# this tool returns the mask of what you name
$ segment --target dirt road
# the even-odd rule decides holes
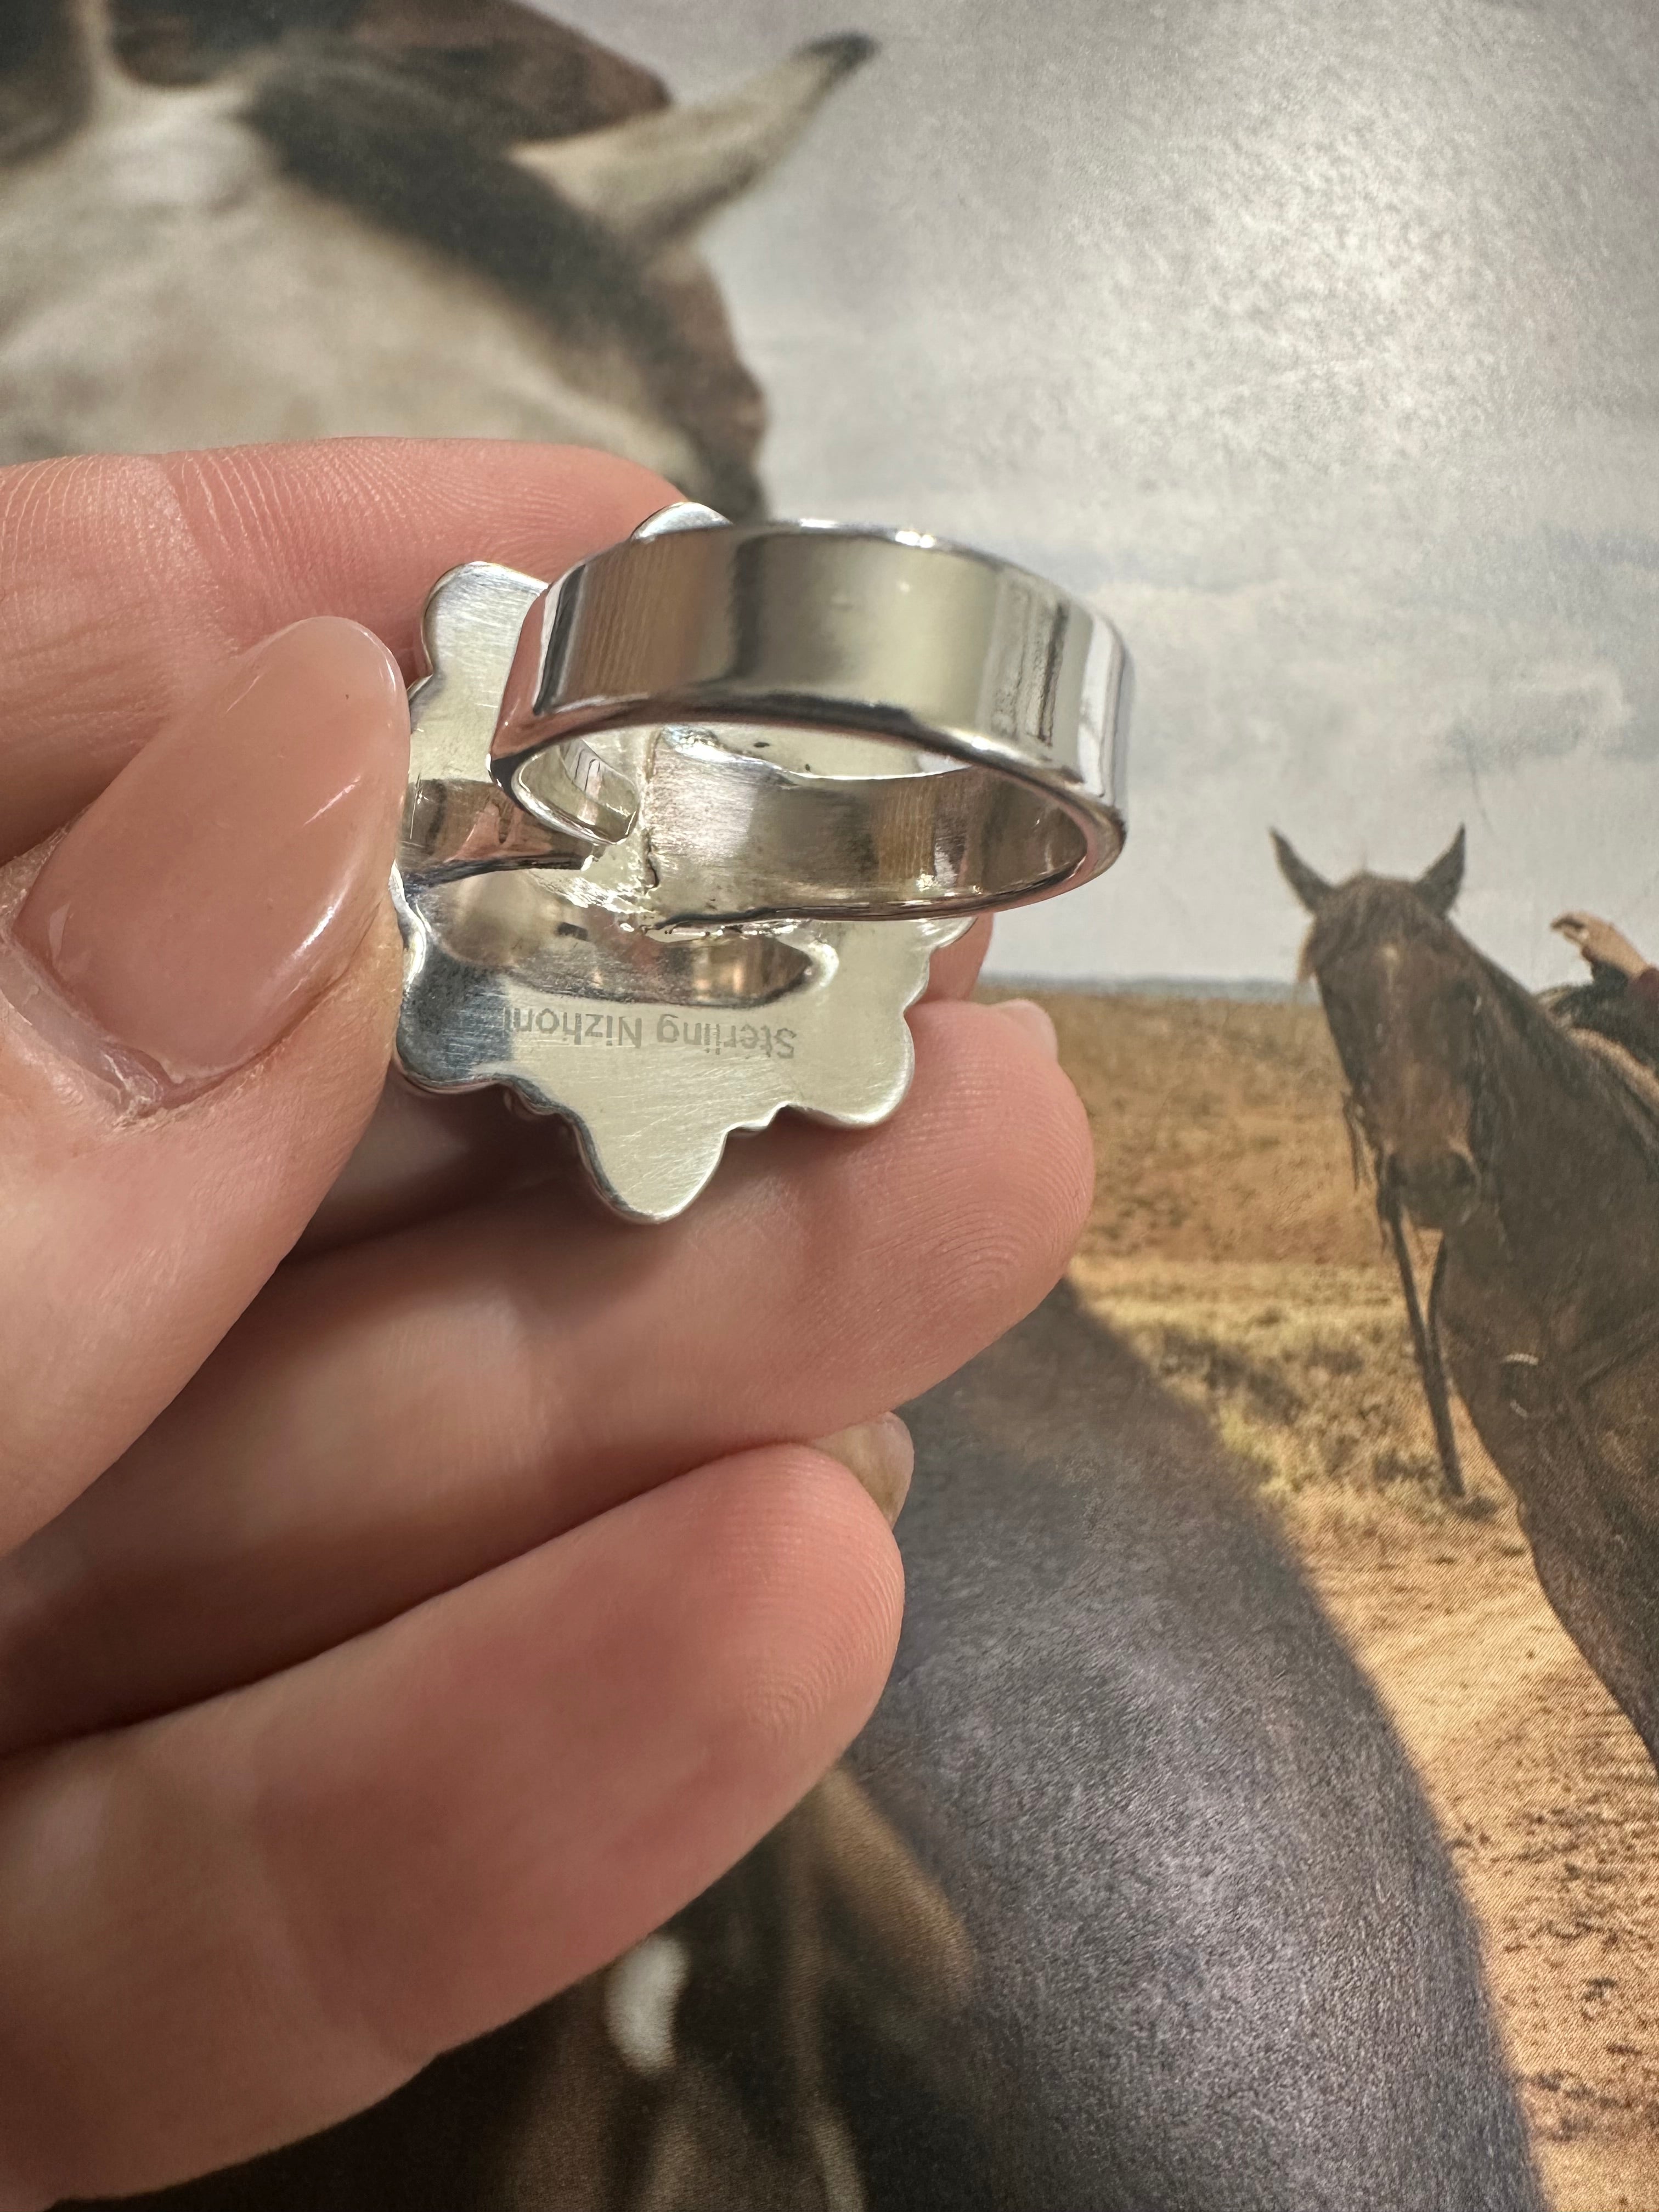
[[[1452,1522],[1414,1547],[1305,1544],[1303,1554],[1326,1605],[1378,1688],[1424,1780],[1482,1927],[1492,1985],[1557,2212],[1653,2212],[1659,2204],[1659,1784],[1643,1747],[1557,1622],[1540,1589],[1523,1543],[1507,1512],[1478,1527]]]

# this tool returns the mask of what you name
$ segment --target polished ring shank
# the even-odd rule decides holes
[[[802,523],[672,523],[581,562],[547,592],[526,617],[491,750],[491,775],[519,805],[551,830],[601,846],[643,829],[655,880],[650,903],[658,924],[714,925],[784,919],[957,916],[1048,896],[1094,877],[1115,859],[1124,836],[1116,798],[1118,733],[1127,713],[1129,665],[1115,630],[1085,606],[1036,576],[994,558],[911,533]],[[606,733],[659,732],[645,777],[606,759]]]

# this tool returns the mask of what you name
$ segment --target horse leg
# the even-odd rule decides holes
[[[1583,1546],[1566,1540],[1556,1528],[1528,1529],[1538,1578],[1552,1607],[1581,1653],[1631,1722],[1659,1770],[1659,1611],[1650,1583],[1626,1566],[1609,1564],[1607,1546],[1588,1557]]]
[[[1455,1382],[1489,1456],[1514,1495],[1540,1585],[1556,1616],[1632,1724],[1659,1767],[1659,1629],[1650,1577],[1641,1564],[1652,1559],[1655,1532],[1643,1525],[1651,1467],[1659,1462],[1659,1437],[1650,1427],[1645,1392],[1619,1402],[1604,1389],[1595,1405],[1580,1408],[1558,1389],[1544,1346],[1505,1274],[1494,1264],[1485,1276],[1465,1263],[1449,1289],[1447,1333]]]

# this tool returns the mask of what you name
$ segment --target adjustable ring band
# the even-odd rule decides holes
[[[1083,604],[1030,573],[985,555],[913,533],[811,523],[726,524],[704,508],[673,507],[549,586],[526,617],[490,750],[495,782],[549,831],[602,848],[641,830],[650,858],[650,917],[658,927],[793,919],[955,916],[1043,898],[1091,878],[1115,860],[1123,841],[1116,759],[1128,702],[1130,665],[1116,630]],[[643,775],[636,742],[607,760],[607,733],[659,732]]]

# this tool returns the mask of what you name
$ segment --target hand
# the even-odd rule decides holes
[[[1611,923],[1585,912],[1573,909],[1558,917],[1550,926],[1573,944],[1588,963],[1610,967],[1632,978],[1644,972],[1649,963],[1643,954]]]
[[[794,1123],[741,1144],[685,1218],[648,1231],[605,1218],[568,1171],[557,1128],[516,1123],[494,1099],[380,1099],[399,972],[385,884],[406,766],[403,672],[424,590],[450,564],[489,556],[546,574],[623,534],[673,495],[643,471],[579,453],[375,442],[170,459],[55,462],[0,475],[0,2212],[161,2186],[312,2131],[385,2094],[436,2052],[516,2014],[621,1952],[734,1863],[835,1759],[879,1695],[897,1629],[901,1574],[885,1520],[844,1463],[798,1440],[854,1429],[836,1449],[877,1491],[902,1480],[902,1436],[879,1417],[952,1370],[1036,1303],[1064,1265],[1091,1192],[1087,1127],[1040,1018],[938,1000],[916,1009],[914,1091],[885,1127],[857,1134]]]

